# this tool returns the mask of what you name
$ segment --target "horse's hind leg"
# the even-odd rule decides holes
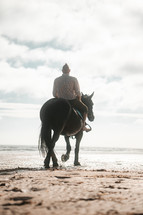
[[[46,144],[46,146],[48,150],[48,152],[44,161],[44,164],[45,168],[50,168],[50,161],[52,149],[51,146],[51,130],[52,129],[48,128],[43,132],[43,137]]]
[[[75,157],[74,164],[75,166],[79,166],[80,165],[79,158],[79,152],[80,142],[82,138],[83,134],[83,131],[81,131],[75,136],[76,138],[76,142],[75,153]]]
[[[50,159],[52,156],[53,167],[58,167],[58,162],[57,158],[53,149],[50,149],[47,154],[46,158],[44,162],[45,166],[45,168],[50,168],[49,163],[50,165]]]
[[[51,136],[51,129],[49,128],[47,128],[46,132],[44,134],[44,138],[48,151],[47,155],[44,161],[44,164],[45,168],[50,168],[50,160],[52,157],[53,167],[57,167],[58,165],[57,159],[55,154],[54,151],[55,144],[57,141],[59,137],[60,133],[56,131],[54,131],[52,139]]]
[[[67,150],[65,155],[64,153],[61,157],[61,159],[64,163],[65,162],[69,159],[71,150],[71,144],[70,146],[69,136],[64,135],[66,136],[64,136],[66,143],[66,150]]]
[[[58,167],[58,161],[54,151],[55,144],[58,140],[60,135],[60,132],[58,131],[54,131],[54,133],[52,139],[52,150],[51,155],[52,157],[53,167]]]

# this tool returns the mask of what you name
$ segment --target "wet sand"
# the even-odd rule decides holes
[[[125,215],[143,215],[143,172],[121,171],[107,171],[103,169],[97,171],[82,170],[77,168],[73,169],[45,170],[20,170],[0,171],[0,215],[15,215],[19,214],[26,215],[76,215],[105,215],[103,214],[112,215],[120,214]]]

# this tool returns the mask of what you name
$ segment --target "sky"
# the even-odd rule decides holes
[[[77,77],[82,92],[89,95],[94,91],[94,98],[93,96],[95,120],[91,124],[92,130],[89,134],[85,133],[81,144],[84,146],[107,147],[143,148],[143,0],[50,0],[1,0],[0,3],[0,131],[0,145],[13,144],[18,144],[37,145],[40,129],[40,125],[39,112],[42,104],[52,97],[53,80],[62,74],[61,70],[63,65],[67,62],[71,70],[71,75]],[[61,136],[58,144],[65,144]]]

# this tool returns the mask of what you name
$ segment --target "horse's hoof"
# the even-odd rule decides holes
[[[44,165],[45,169],[49,169],[51,167],[48,165]]]
[[[69,155],[67,154],[63,154],[61,157],[62,162],[66,162],[69,158]]]
[[[48,165],[45,161],[44,164],[45,169],[49,169],[50,168],[49,163]]]
[[[80,162],[74,162],[74,166],[81,166]]]
[[[53,168],[55,168],[59,167],[58,163],[54,163],[53,166]]]

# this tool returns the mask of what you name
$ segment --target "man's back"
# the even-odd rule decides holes
[[[76,78],[71,76],[68,75],[70,74],[63,74],[63,75],[55,79],[54,83],[53,92],[53,96],[55,97],[62,98],[66,99],[71,100],[75,99],[77,96],[80,96],[80,89],[79,84]]]

